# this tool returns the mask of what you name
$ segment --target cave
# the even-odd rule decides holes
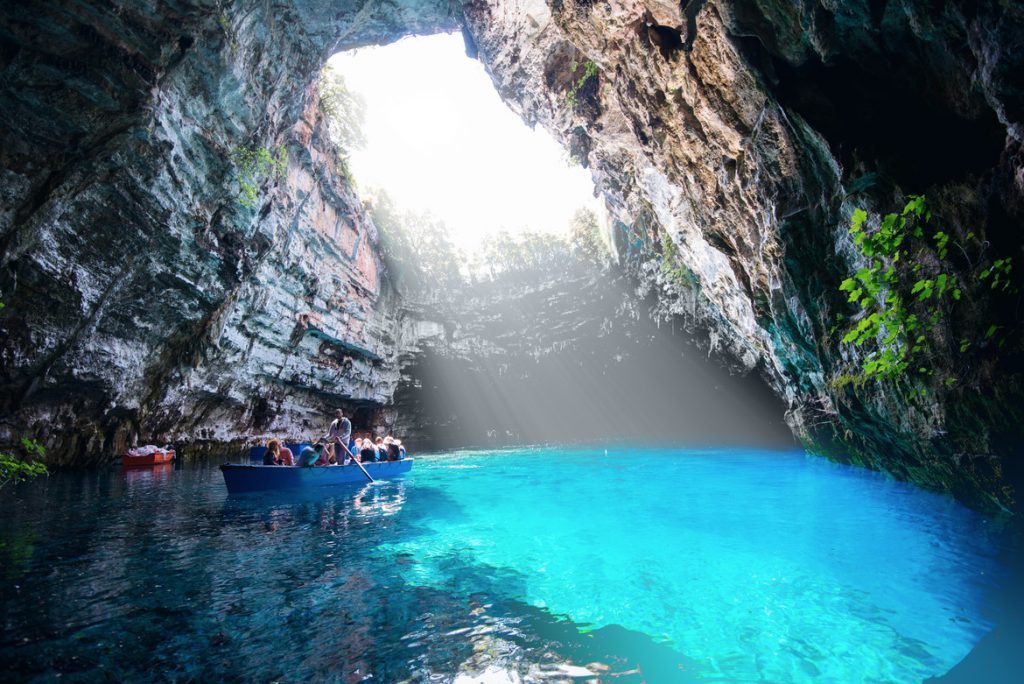
[[[186,443],[198,433],[230,444],[246,441],[256,425],[299,432],[332,404],[389,406],[404,362],[396,348],[399,305],[380,269],[378,237],[355,193],[336,174],[311,85],[332,53],[412,35],[461,30],[468,53],[484,62],[499,94],[528,125],[548,128],[591,172],[615,225],[635,234],[619,257],[641,290],[658,291],[655,315],[706,341],[731,369],[761,376],[782,400],[790,428],[802,443],[837,457],[904,473],[900,458],[916,462],[938,447],[948,458],[970,446],[973,438],[891,404],[886,390],[854,398],[828,384],[850,361],[827,337],[845,311],[841,295],[828,284],[849,268],[849,245],[837,237],[853,206],[889,212],[901,195],[927,194],[937,214],[958,228],[962,271],[1019,251],[1020,195],[1016,24],[997,7],[928,9],[916,4],[875,3],[837,13],[816,9],[789,16],[764,3],[688,3],[684,9],[614,14],[623,31],[617,53],[588,52],[572,40],[580,17],[603,11],[592,4],[567,2],[533,8],[515,25],[495,21],[488,3],[470,3],[457,13],[444,3],[412,2],[390,9],[372,4],[326,17],[306,3],[243,12],[190,9],[173,26],[117,2],[90,10],[45,3],[24,16],[5,15],[2,29],[5,127],[2,242],[4,439],[11,444],[54,423],[69,423],[82,433],[73,440],[47,437],[53,463],[99,462],[133,435]],[[1010,508],[1013,483],[999,484],[1001,444],[1017,444],[1018,326],[1007,322],[999,349],[971,360],[967,384],[1001,407],[990,445],[972,453],[987,464],[956,485],[977,505]],[[251,206],[222,201],[244,180],[239,152],[275,151],[284,165],[264,178]],[[956,320],[972,350],[992,347],[972,326],[1018,316],[1012,297],[993,297]],[[643,25],[685,28],[688,51],[653,62]],[[845,443],[841,435],[857,433],[842,407],[868,400],[882,441]],[[692,289],[674,287],[658,271],[660,234],[676,243]],[[942,466],[913,475],[918,484],[948,490],[951,478]],[[932,393],[933,411],[975,400],[941,388]],[[227,367],[273,358],[264,369],[224,382]],[[724,90],[713,86],[720,64],[745,77]],[[260,290],[290,293],[268,317]],[[686,168],[703,169],[679,195],[674,179]],[[329,278],[309,267],[318,257],[339,261]],[[660,83],[670,71],[685,75],[670,96]],[[305,41],[281,40],[288,26],[305,28]],[[260,331],[294,322],[288,338]],[[719,47],[726,56],[711,64],[700,57]],[[953,357],[932,360],[942,368],[963,365]],[[987,379],[1007,373],[993,396]],[[914,433],[948,436],[921,441]]]
[[[1024,16],[1013,3],[921,0],[792,3],[761,0],[646,2],[447,0],[133,3],[122,0],[48,0],[0,9],[0,433],[5,517],[0,552],[14,582],[0,592],[25,643],[0,648],[18,677],[141,678],[149,655],[168,678],[406,680],[556,676],[672,680],[682,672],[725,679],[840,680],[862,670],[909,681],[947,674],[974,681],[1016,635],[1015,589],[993,578],[1014,575],[1024,439],[1024,346],[1020,310],[1024,205]],[[457,264],[426,272],[416,253],[398,253],[333,136],[320,78],[334,54],[435,34],[458,34],[502,101],[527,127],[544,129],[591,178],[605,217],[595,234],[600,257],[572,248],[537,270],[462,281]],[[279,440],[301,460],[339,409],[357,432],[405,435],[419,472],[377,485],[358,457],[341,464],[364,488],[326,500],[273,502],[227,496],[216,477],[266,465],[239,461]],[[286,615],[303,639],[350,619],[337,653],[280,656],[257,629]],[[176,445],[176,466],[145,471],[113,469],[141,445]],[[101,572],[129,589],[90,605],[81,579]],[[835,633],[878,656],[867,663],[833,644]],[[108,628],[131,657],[112,659],[96,626]],[[184,663],[168,651],[167,633],[190,635]],[[948,586],[925,579],[921,568],[955,574]],[[501,166],[500,156],[480,154],[480,167]]]

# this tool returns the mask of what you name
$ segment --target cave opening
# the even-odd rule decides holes
[[[459,259],[467,259],[496,239],[530,234],[567,236],[573,214],[580,209],[601,213],[590,174],[567,156],[561,145],[542,127],[530,127],[500,98],[481,61],[470,57],[466,34],[455,32],[405,38],[395,43],[336,53],[327,63],[327,78],[340,105],[334,106],[336,138],[363,199],[372,206],[387,201],[397,212],[430,218],[432,238],[450,240]]]
[[[379,231],[387,282],[413,316],[437,328],[404,363],[393,407],[355,417],[360,428],[368,421],[402,435],[416,448],[430,448],[593,441],[789,447],[793,439],[783,419],[785,407],[758,377],[733,377],[671,321],[660,326],[644,311],[620,320],[636,299],[631,280],[620,272],[603,208],[596,200],[593,180],[545,130],[530,128],[500,97],[463,35],[454,33],[404,39],[394,44],[341,53],[331,58],[322,80],[339,100],[329,109],[346,119],[332,125],[350,173]]]

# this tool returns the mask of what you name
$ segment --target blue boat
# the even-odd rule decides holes
[[[366,476],[358,465],[308,467],[270,466],[250,464],[226,464],[220,466],[229,493],[238,493],[256,491],[308,489],[318,487],[368,482]],[[410,471],[414,459],[407,458],[396,461],[369,462],[361,464],[374,480],[394,478]]]

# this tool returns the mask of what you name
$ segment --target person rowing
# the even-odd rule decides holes
[[[323,441],[334,445],[334,453],[340,462],[343,455],[343,450],[347,450],[352,430],[351,421],[345,417],[343,412],[340,408],[335,411],[336,419],[330,424],[328,432],[323,439]]]

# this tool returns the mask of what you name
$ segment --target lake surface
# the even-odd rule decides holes
[[[496,452],[466,452],[418,458],[412,474],[399,481],[332,489],[309,495],[228,495],[214,465],[194,462],[174,468],[63,474],[0,492],[0,679],[165,681],[272,680],[499,682],[544,681],[667,682],[703,680],[719,681],[912,682],[945,672],[963,658],[998,618],[1001,537],[996,523],[949,500],[867,472],[796,453],[725,450],[616,449],[611,451],[547,448]]]

